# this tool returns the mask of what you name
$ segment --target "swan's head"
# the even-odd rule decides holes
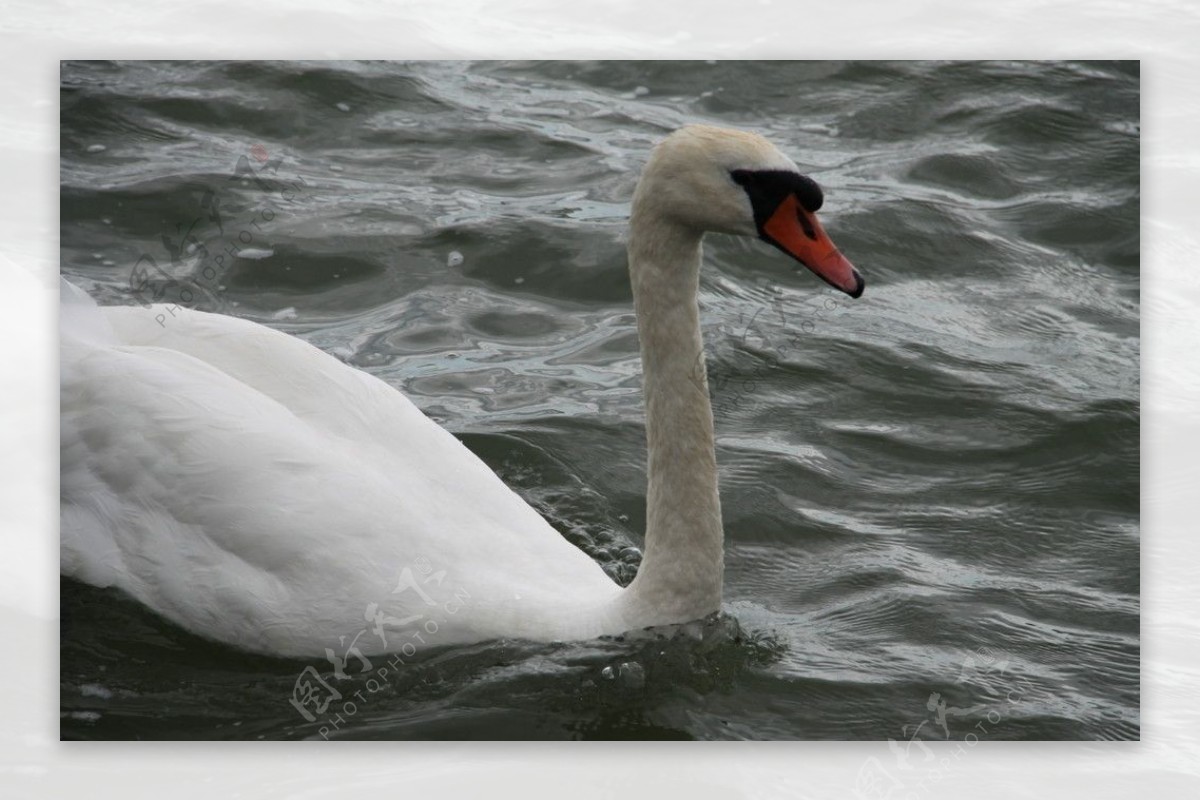
[[[762,137],[753,133],[702,125],[689,125],[674,132],[656,146],[639,182],[634,201],[634,217],[655,218],[698,230],[759,237],[797,260],[829,284],[855,298],[862,294],[865,283],[861,275],[832,243],[815,215],[823,204],[823,194],[816,182],[801,173],[795,163]]]

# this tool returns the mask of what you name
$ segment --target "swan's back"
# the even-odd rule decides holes
[[[62,573],[99,586],[115,585],[191,631],[257,651],[317,656],[363,629],[367,605],[395,623],[442,610],[441,643],[509,636],[544,636],[546,627],[563,626],[568,637],[576,619],[596,627],[595,611],[619,591],[596,564],[564,539],[451,434],[429,420],[401,392],[293,337],[237,318],[167,307],[98,307],[64,287],[61,402]],[[420,590],[394,592],[405,568],[422,584]],[[445,604],[469,604],[472,613],[446,617]],[[562,598],[577,598],[581,612],[563,609]]]

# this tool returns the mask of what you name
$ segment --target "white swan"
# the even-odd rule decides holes
[[[864,281],[826,237],[813,212],[822,204],[821,190],[761,136],[705,126],[687,126],[666,137],[654,150],[633,198],[628,252],[643,363],[649,461],[644,559],[633,583],[624,590],[546,522],[452,435],[427,418],[397,390],[298,339],[245,320],[178,308],[98,307],[82,292],[63,281],[61,368],[61,572],[97,586],[115,586],[195,634],[255,652],[314,657],[351,644],[364,653],[388,653],[407,643],[452,644],[499,638],[576,640],[695,619],[719,609],[722,586],[723,540],[712,424],[696,303],[704,231],[761,237],[798,259],[827,282],[857,298]]]

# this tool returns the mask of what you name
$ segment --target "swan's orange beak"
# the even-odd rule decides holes
[[[862,295],[865,285],[863,277],[832,243],[815,215],[801,207],[794,194],[789,193],[762,226],[761,232],[764,239],[792,256],[829,284],[855,298]]]

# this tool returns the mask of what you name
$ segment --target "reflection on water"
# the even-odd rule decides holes
[[[1139,237],[1139,80],[1136,64],[932,63],[671,63],[163,64],[65,64],[62,73],[62,271],[108,304],[157,299],[247,317],[300,336],[401,389],[463,440],[571,540],[626,583],[640,560],[645,481],[639,358],[622,237],[632,188],[650,145],[680,123],[702,121],[761,130],[824,186],[827,230],[868,279],[867,295],[852,302],[753,241],[709,236],[701,292],[727,538],[726,608],[721,617],[673,630],[584,644],[495,643],[420,652],[377,686],[329,736],[384,738],[829,738],[956,739],[981,724],[987,739],[1137,738],[1139,729]],[[62,732],[65,738],[320,738],[323,721],[307,722],[289,703],[302,663],[242,655],[185,634],[116,594],[66,582],[63,589]],[[320,664],[321,677],[350,700],[361,686]]]

